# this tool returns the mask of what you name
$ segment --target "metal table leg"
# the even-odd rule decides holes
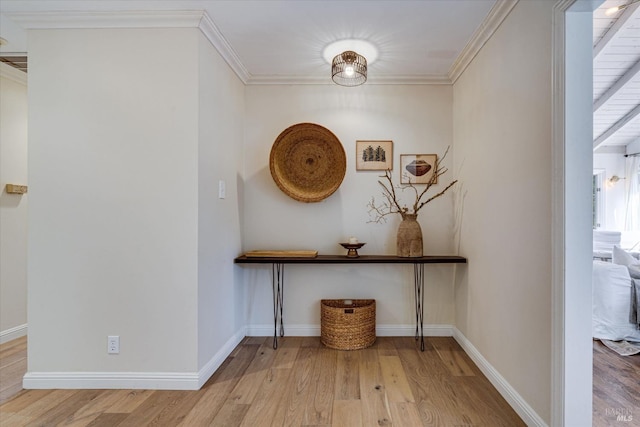
[[[424,311],[424,264],[420,263],[414,263],[414,277],[415,299],[416,329],[415,336],[416,342],[420,337],[420,346],[422,352],[425,348],[424,341],[423,327]]]
[[[278,342],[277,344],[278,328],[278,319],[280,326],[280,332],[279,330],[280,337],[284,337],[283,314],[283,305],[284,283],[284,263],[274,263],[272,266],[272,285],[273,297],[274,319],[274,329],[273,348],[277,350]]]

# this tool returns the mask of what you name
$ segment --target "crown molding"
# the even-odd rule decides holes
[[[15,82],[27,86],[27,75],[26,73],[15,68],[5,63],[0,62],[0,77],[8,79]]]
[[[455,83],[467,67],[505,19],[519,0],[498,0],[490,11],[486,18],[474,33],[471,38],[449,70],[448,76],[452,83]]]
[[[366,82],[370,84],[391,85],[451,85],[452,82],[447,75],[437,75],[395,75],[372,77]]]
[[[26,29],[78,29],[101,28],[167,28],[198,27],[205,12],[194,10],[184,11],[101,11],[97,12],[67,11],[27,12],[6,13],[11,20],[19,24]]]
[[[244,84],[247,84],[250,78],[250,74],[234,50],[225,38],[213,21],[206,12],[203,12],[198,27],[208,40],[214,47]]]
[[[368,78],[365,85],[448,85],[452,84],[451,80],[446,76],[442,75],[393,75],[387,76]],[[245,84],[250,85],[289,85],[293,84],[298,85],[335,85],[328,74],[326,77],[308,76],[299,76],[279,75],[275,76],[261,75],[250,75]]]

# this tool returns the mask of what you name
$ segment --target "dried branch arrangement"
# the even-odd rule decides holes
[[[428,192],[436,183],[439,177],[445,174],[449,170],[441,165],[449,150],[448,147],[443,156],[437,159],[434,167],[434,171],[429,180],[422,191],[419,191],[411,181],[407,184],[403,186],[394,186],[392,179],[392,175],[390,170],[386,170],[384,175],[379,177],[385,179],[377,181],[382,188],[383,200],[379,205],[373,196],[371,200],[367,205],[369,209],[369,215],[372,219],[368,222],[386,222],[388,215],[399,214],[403,217],[407,214],[417,214],[420,209],[428,203],[441,196],[455,184],[457,180],[452,181],[441,191],[430,197],[426,198]],[[404,191],[406,190],[413,191],[415,197],[415,201],[411,209],[405,205],[401,206],[396,190]]]

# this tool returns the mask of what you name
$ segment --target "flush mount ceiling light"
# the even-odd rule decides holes
[[[357,39],[347,39],[334,42],[325,47],[323,52],[323,56],[326,62],[331,65],[332,80],[339,85],[348,86],[357,86],[363,84],[367,79],[368,65],[372,64],[377,58],[378,52],[376,48],[370,43],[366,41]]]
[[[332,61],[332,65],[331,69],[332,79],[335,83],[344,86],[357,86],[366,82],[367,78],[367,59],[353,51],[346,51],[335,56]]]
[[[605,15],[609,16],[614,14],[619,11],[624,9],[635,3],[639,2],[640,0],[634,0],[622,5],[609,8],[605,11]]]

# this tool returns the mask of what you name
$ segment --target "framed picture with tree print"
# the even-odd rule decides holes
[[[361,171],[369,170],[374,171],[391,170],[393,167],[393,142],[390,140],[356,140],[356,170]]]
[[[402,154],[400,157],[400,184],[427,184],[431,180],[437,165],[437,154]],[[437,177],[435,177],[435,182],[432,183],[437,185]]]

